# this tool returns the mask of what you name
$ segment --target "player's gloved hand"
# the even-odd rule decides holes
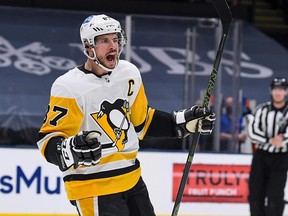
[[[79,165],[89,166],[99,164],[101,157],[101,145],[99,141],[98,142],[98,137],[100,137],[100,133],[96,131],[81,131],[76,135],[63,140],[62,143],[57,144],[57,157],[59,161],[59,167],[61,171],[67,171],[70,167],[74,166],[75,170]]]
[[[213,130],[216,117],[215,113],[210,109],[208,108],[203,108],[198,106],[194,106],[189,109],[187,109],[176,112],[173,113],[174,120],[176,127],[175,125],[176,133],[178,138],[183,138],[187,137],[190,133],[195,133],[198,123],[198,132],[203,135],[207,135],[211,134]]]

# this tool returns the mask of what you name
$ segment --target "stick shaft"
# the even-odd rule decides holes
[[[210,99],[216,80],[224,48],[232,20],[231,12],[227,4],[226,0],[211,0],[218,13],[221,20],[222,25],[223,29],[223,33],[220,41],[214,62],[212,71],[208,82],[208,86],[205,93],[203,101],[203,107],[208,107]],[[192,139],[192,143],[189,148],[189,152],[184,169],[182,177],[172,212],[172,216],[177,216],[179,211],[180,205],[184,192],[185,187],[189,176],[190,170],[194,157],[195,150],[197,146],[200,135],[197,129]]]

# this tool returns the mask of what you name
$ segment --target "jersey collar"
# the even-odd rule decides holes
[[[84,65],[84,64],[77,67],[78,69],[86,74],[93,74],[99,78],[101,78],[106,77],[111,75],[112,71],[107,72],[107,73],[102,75],[98,75],[94,73],[93,72],[86,69],[85,69]]]

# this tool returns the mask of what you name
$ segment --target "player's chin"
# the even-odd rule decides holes
[[[105,66],[106,67],[110,69],[114,69],[116,66],[116,61],[114,62],[109,62],[104,64]]]
[[[117,58],[115,57],[116,58],[111,59],[113,58],[107,59],[106,58],[105,63],[106,67],[107,67],[111,69],[115,68],[117,63]]]

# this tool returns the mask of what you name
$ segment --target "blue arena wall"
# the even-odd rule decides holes
[[[20,8],[0,7],[0,100],[0,128],[10,129],[6,133],[30,129],[34,135],[42,123],[49,99],[50,87],[56,78],[71,68],[84,63],[85,57],[82,52],[82,46],[80,42],[79,31],[81,23],[92,12],[84,12]],[[132,23],[132,62],[138,66],[142,74],[150,106],[167,111],[183,109],[183,88],[186,56],[185,51],[186,40],[185,33],[189,24],[184,18],[174,20],[170,17],[152,17],[148,18],[135,16]],[[286,49],[244,21],[242,36],[242,42],[240,84],[244,96],[255,100],[259,103],[269,100],[269,85],[272,77],[287,77],[288,62],[287,61],[288,53]],[[215,55],[215,39],[214,31],[203,28],[198,29],[195,72],[195,98],[200,98],[200,90],[206,88]],[[223,96],[231,93],[232,89],[233,67],[233,42],[234,38],[232,29],[232,34],[229,39],[222,60],[222,74],[221,79]],[[124,27],[125,14],[109,14],[113,17],[120,20]]]

